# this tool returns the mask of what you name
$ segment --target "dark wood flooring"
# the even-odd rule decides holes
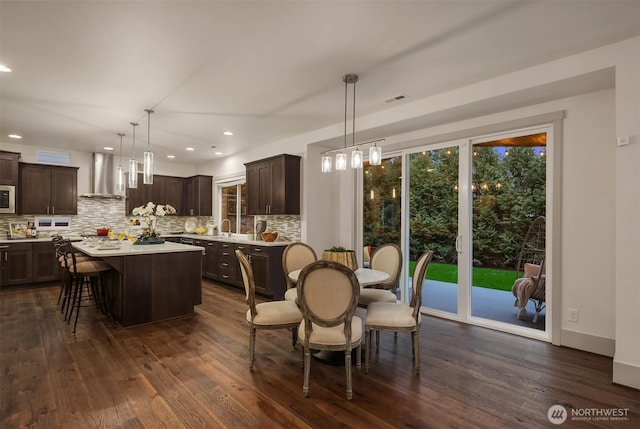
[[[561,427],[640,427],[640,391],[611,384],[612,362],[610,358],[436,318],[424,317],[420,340],[422,371],[420,376],[413,376],[409,335],[382,334],[381,351],[374,353],[370,373],[353,371],[353,400],[345,399],[344,368],[312,361],[309,398],[302,396],[303,375],[298,352],[291,347],[289,331],[258,331],[255,372],[248,371],[248,333],[243,292],[203,281],[203,302],[192,317],[123,329],[91,308],[81,313],[77,335],[64,323],[57,304],[57,286],[0,292],[0,427],[4,429],[25,428],[312,428],[512,428],[552,427],[546,415],[551,405],[560,404],[569,409],[629,408],[626,421],[580,421],[568,419]]]

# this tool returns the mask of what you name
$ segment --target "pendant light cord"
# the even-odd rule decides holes
[[[347,145],[347,110],[348,102],[347,104],[348,98],[348,81],[345,77],[344,81],[345,83],[345,94],[344,101],[345,99],[344,120],[344,149],[346,149]]]
[[[138,126],[138,123],[132,122],[130,122],[130,126],[131,124],[133,128],[133,132],[132,139],[133,137],[132,150],[132,155],[131,159],[135,159],[135,127]]]

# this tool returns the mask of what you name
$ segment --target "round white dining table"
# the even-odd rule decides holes
[[[354,271],[359,282],[361,287],[367,287],[365,286],[381,283],[386,281],[389,279],[389,275],[385,272],[377,270],[366,268],[359,268]],[[287,275],[292,282],[297,283],[298,278],[300,274],[301,270],[294,270]]]

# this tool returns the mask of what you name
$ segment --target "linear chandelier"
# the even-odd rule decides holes
[[[348,74],[342,77],[345,84],[345,99],[344,122],[344,147],[339,149],[327,151],[323,155],[321,161],[321,171],[329,174],[332,170],[333,161],[331,153],[337,152],[335,159],[335,167],[336,171],[344,171],[347,167],[347,154],[345,153],[347,149],[347,128],[348,96],[348,85],[353,84],[352,119],[351,147],[353,148],[351,154],[351,168],[356,169],[362,168],[363,164],[363,153],[358,146],[374,143],[369,150],[369,161],[371,165],[380,165],[382,156],[381,152],[381,148],[377,146],[376,142],[385,140],[380,139],[355,146],[355,112],[356,90],[356,84],[359,78],[357,74]]]

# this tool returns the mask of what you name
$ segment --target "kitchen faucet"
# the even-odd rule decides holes
[[[225,221],[228,222],[228,230],[227,237],[230,237],[231,231],[231,227],[230,220],[226,218],[222,220],[220,230],[222,235],[224,235],[223,230]]]

